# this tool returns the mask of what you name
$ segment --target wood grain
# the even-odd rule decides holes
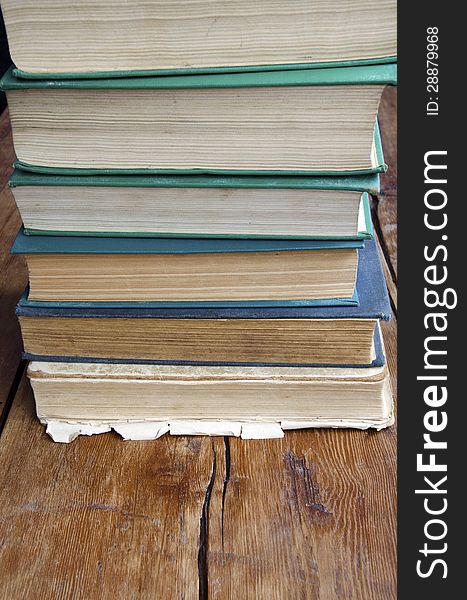
[[[212,444],[210,438],[164,437],[155,443],[123,442],[114,434],[78,439],[71,445],[53,444],[35,417],[29,384],[23,379],[1,437],[0,452],[0,566],[0,598],[5,599],[102,599],[163,598],[198,599],[198,563],[200,523],[206,493],[212,474]]]
[[[13,170],[12,166],[15,156],[12,139],[11,128],[8,109],[5,109],[0,116],[0,189],[3,189]]]
[[[14,307],[27,282],[27,275],[25,263],[23,257],[10,255],[9,250],[19,228],[21,224],[21,220],[9,188],[5,186],[11,173],[14,154],[7,110],[0,117],[0,424],[2,420],[2,415],[21,360],[21,351],[22,345],[20,332],[17,320],[14,314]]]
[[[383,264],[393,307],[394,318],[388,322],[382,323],[382,330],[386,349],[387,361],[392,383],[393,395],[397,394],[397,117],[397,88],[388,87],[383,94],[379,117],[386,162],[389,166],[388,172],[383,175],[381,193],[378,199],[376,214],[376,228],[379,232],[378,239],[380,246],[385,257]]]
[[[232,438],[216,442],[219,463],[225,465],[225,453],[229,455],[228,468],[216,480],[212,491],[210,519],[209,572],[210,596],[214,598],[242,598],[295,599],[374,598],[380,600],[393,598],[395,579],[393,558],[395,551],[394,529],[395,525],[395,474],[394,469],[395,449],[391,430],[373,434],[364,431],[318,430],[288,432],[283,440],[252,441],[247,443]]]
[[[379,117],[382,134],[383,147],[386,161],[389,166],[388,172],[381,176],[381,193],[378,199],[376,211],[378,222],[380,237],[392,276],[396,280],[397,274],[397,144],[397,121],[396,117],[397,111],[397,88],[389,87],[384,90],[381,102]]]
[[[388,292],[392,307],[392,311],[397,310],[397,284],[394,278],[395,276],[392,270],[387,258],[386,258],[384,242],[382,243],[377,236],[377,245],[381,263],[383,270],[387,286]]]

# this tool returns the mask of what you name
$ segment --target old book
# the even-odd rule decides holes
[[[0,84],[7,93],[15,148],[20,166],[41,172],[62,173],[176,173],[330,175],[363,174],[385,170],[378,132],[375,124],[378,106],[384,85],[396,83],[396,68],[394,64],[373,66],[209,75],[42,81],[18,79],[10,69]]]
[[[386,366],[367,368],[231,367],[157,365],[130,365],[97,363],[31,362],[28,373],[35,396],[37,415],[55,441],[72,441],[77,435],[104,432],[113,429],[127,439],[153,439],[166,432],[217,435],[241,435],[245,437],[269,437],[273,428],[280,430],[310,427],[333,427],[382,428],[392,423],[392,399]],[[252,426],[256,428],[256,435],[247,435]]]
[[[184,72],[209,70],[266,69],[282,66],[313,66],[351,61],[364,62],[387,59],[396,55],[396,0],[348,0],[344,2],[324,0],[284,2],[276,0],[261,0],[254,3],[247,0],[149,2],[145,0],[99,0],[91,3],[62,0],[43,2],[36,0],[2,0],[2,7],[12,56],[22,76],[32,77],[121,75],[130,72],[135,74]]]
[[[379,175],[344,177],[298,177],[151,175],[80,176],[39,174],[16,169],[9,181],[23,220],[26,234],[113,236],[199,237],[334,238],[361,239],[371,237],[372,229],[368,192],[377,193],[379,189]]]
[[[121,301],[146,302],[286,301],[314,299],[353,298],[358,260],[357,249],[363,245],[363,241],[309,240],[222,239],[81,237],[67,236],[28,236],[20,231],[11,252],[24,254],[28,265],[30,284],[29,298],[33,300],[54,301],[116,302]]]
[[[330,300],[330,305],[312,306],[300,301],[289,301],[287,306],[259,305],[240,308],[228,303],[211,307],[187,305],[177,308],[161,305],[157,308],[133,303],[107,304],[45,302],[23,299],[17,307],[27,357],[70,357],[70,360],[121,361],[194,364],[343,365],[368,365],[375,361],[381,365],[380,337],[376,327],[378,320],[390,318],[390,306],[376,246],[372,239],[360,253],[357,292],[358,304],[346,306]]]

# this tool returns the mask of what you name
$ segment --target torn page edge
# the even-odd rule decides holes
[[[59,421],[51,421],[47,423],[46,431],[55,442],[70,443],[80,435],[88,435],[88,436],[96,434],[109,432],[112,428],[107,424],[94,424],[96,425],[81,423],[71,423]]]
[[[221,436],[233,436],[238,437],[241,435],[242,427],[242,422],[216,421],[208,421],[194,420],[190,421],[175,421],[170,423],[170,435],[198,435]]]
[[[127,422],[125,423],[112,423],[108,425],[126,441],[131,440],[154,440],[169,432],[169,423],[151,422],[143,422],[133,423]]]
[[[284,433],[280,423],[254,422],[256,423],[246,423],[242,424],[241,439],[265,439],[282,438],[284,437]]]
[[[286,420],[274,422],[260,421],[220,421],[182,420],[169,422],[165,421],[105,422],[86,422],[41,419],[42,423],[46,425],[46,432],[55,442],[69,443],[81,435],[92,435],[109,432],[113,429],[117,433],[125,440],[154,440],[167,433],[174,435],[195,435],[240,437],[244,439],[264,439],[283,438],[285,430],[312,428],[346,428],[363,429],[374,428],[378,430],[385,428],[393,424],[394,420],[392,414],[387,419],[375,420],[329,419],[318,418],[309,420]]]

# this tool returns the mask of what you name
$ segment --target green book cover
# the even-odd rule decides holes
[[[306,177],[316,177],[322,179],[329,177],[343,177],[350,178],[354,176],[369,175],[387,171],[387,165],[385,164],[379,125],[376,121],[374,133],[374,147],[378,165],[375,169],[370,169],[333,172],[331,176],[328,171],[316,171],[304,175],[303,171],[249,170],[200,169],[157,169],[157,173],[151,169],[110,169],[51,167],[34,165],[17,160],[14,166],[24,171],[49,175],[92,176],[96,175],[103,176],[126,175],[149,175],[153,174],[164,175],[189,175],[244,176],[285,177],[289,176]]]
[[[307,236],[303,235],[237,234],[212,234],[206,233],[190,234],[190,238],[235,239],[289,239],[330,240],[360,240],[371,239],[374,233],[371,215],[369,196],[365,191],[362,195],[361,215],[359,215],[358,232],[354,236],[329,235],[321,236],[317,235]],[[187,235],[179,232],[138,232],[122,231],[118,232],[112,231],[68,231],[56,230],[34,229],[25,227],[23,230],[25,235],[40,236],[55,236],[94,237],[153,238],[185,238]]]
[[[43,74],[39,73],[33,73],[14,67],[13,71],[14,77],[33,80],[53,79],[72,80],[84,79],[121,78],[184,75],[216,74],[272,71],[337,68],[379,65],[397,62],[397,55],[387,57],[368,59],[325,62],[317,62],[278,64],[269,64],[223,67],[200,67],[171,69],[103,71],[71,73],[65,72],[59,72]]]
[[[210,74],[139,77],[128,77],[91,79],[67,79],[55,80],[23,79],[16,76],[12,67],[6,72],[0,81],[0,89],[6,90],[31,89],[154,89],[221,88],[290,86],[367,85],[397,85],[397,71],[396,62],[376,65],[337,67],[332,68],[306,69]]]
[[[328,190],[362,192],[358,228],[358,232],[353,236],[331,235],[279,235],[235,233],[229,234],[212,234],[206,233],[190,234],[191,237],[238,238],[345,239],[370,239],[373,234],[369,194],[377,194],[379,190],[379,174],[374,174],[365,176],[343,177],[229,177],[177,175],[173,176],[143,175],[84,176],[68,175],[53,175],[37,174],[16,168],[8,183],[11,188],[24,187],[72,187],[145,188],[230,188],[237,189],[260,188],[273,190],[284,189]],[[119,237],[186,237],[181,232],[164,232],[98,231],[89,230],[63,231],[59,229],[31,228],[25,227],[23,232],[27,235],[82,236],[100,237],[104,236]]]
[[[116,174],[100,175],[51,174],[38,173],[22,169],[16,162],[16,167],[9,181],[10,187],[31,186],[77,186],[100,187],[169,187],[192,188],[257,188],[280,189],[317,189],[358,191],[379,194],[380,186],[379,174],[372,174],[356,176],[280,176],[227,176],[205,175],[182,175],[133,174],[125,175]]]
[[[382,85],[394,85],[396,81],[396,65],[391,63],[377,65],[281,71],[247,72],[224,74],[192,75],[183,75],[163,77],[145,77],[66,80],[27,80],[16,77],[11,69],[5,74],[0,83],[0,87],[8,92],[12,90],[64,90],[68,89],[89,90],[145,90],[234,88],[318,86],[325,87],[355,85],[363,86]],[[172,174],[255,175],[277,175],[324,176],[359,175],[385,171],[387,167],[384,162],[378,126],[375,124],[372,166],[356,169],[315,167],[308,171],[295,169],[293,166],[286,169],[231,168],[227,166],[195,168],[159,168],[155,167],[135,168],[122,167],[114,169],[106,167],[96,168],[88,168],[84,165],[79,168],[64,166],[55,167],[33,164],[23,161],[17,162],[21,168],[32,171],[53,174],[78,174],[83,175],[104,174],[145,174],[149,173]]]

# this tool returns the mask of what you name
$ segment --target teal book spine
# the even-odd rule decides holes
[[[217,239],[191,238],[122,237],[103,237],[27,235],[22,228],[18,234],[11,249],[11,254],[187,254],[210,253],[251,252],[281,252],[303,250],[324,250],[354,248],[358,249],[364,247],[364,240],[322,240],[278,239],[271,240],[263,239],[233,239],[221,238]]]
[[[45,75],[40,73],[33,73],[14,67],[12,72],[17,78],[39,80],[47,79],[52,80],[57,79],[62,80],[73,79],[71,80],[88,79],[146,77],[160,76],[195,75],[238,73],[291,70],[334,68],[382,65],[389,63],[394,63],[398,60],[396,54],[386,57],[356,60],[343,60],[339,61],[275,64],[248,65],[225,67],[202,67],[167,69],[102,71],[90,72],[52,72]]]
[[[178,303],[166,302],[162,303],[134,302],[58,302],[29,300],[27,290],[17,305],[18,316],[96,318],[169,318],[192,319],[271,319],[280,318],[303,319],[377,319],[388,320],[391,315],[390,302],[375,240],[368,240],[359,251],[358,268],[355,293],[352,299],[301,300],[278,302],[188,302]]]
[[[83,254],[88,255],[107,254],[183,254],[249,252],[283,252],[301,250],[307,251],[341,249],[363,249],[365,244],[362,240],[349,241],[301,240],[229,239],[173,238],[134,238],[54,236],[28,236],[21,230],[18,234],[11,250],[12,254]],[[327,299],[269,300],[235,301],[207,301],[195,302],[191,301],[171,302],[149,301],[136,303],[140,306],[155,308],[169,307],[174,308],[186,308],[198,306],[203,308],[230,307],[245,307],[254,308],[296,306],[358,306],[358,295],[355,289],[351,297]],[[72,303],[67,301],[45,304],[56,306],[94,306],[102,308],[126,307],[128,302],[80,302]],[[39,301],[38,306],[43,306],[45,302]]]
[[[120,175],[116,174],[100,175],[47,174],[23,170],[16,162],[16,167],[9,181],[10,187],[33,186],[64,186],[109,187],[162,187],[199,188],[237,188],[241,189],[256,188],[279,189],[310,189],[342,190],[366,192],[373,194],[379,193],[380,187],[379,175],[375,174],[333,177],[329,176],[296,176],[292,177],[282,176],[226,176],[204,175],[166,175],[148,174],[144,175],[136,174]]]
[[[269,87],[300,86],[365,85],[397,85],[397,67],[395,61],[390,63],[361,66],[334,67],[315,69],[299,69],[246,72],[187,75],[175,75],[168,77],[155,76],[149,77],[128,77],[89,79],[63,79],[59,80],[23,79],[16,76],[14,67],[10,67],[0,81],[0,88],[5,91],[27,89],[179,89],[212,88]]]

